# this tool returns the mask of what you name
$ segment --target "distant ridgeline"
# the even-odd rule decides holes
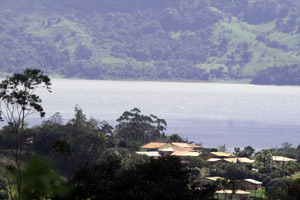
[[[297,65],[300,61],[299,39],[300,35],[300,24],[297,20],[300,16],[300,1],[262,0],[163,0],[99,0],[58,0],[46,1],[12,0],[0,2],[0,72],[21,72],[26,68],[40,68],[48,74],[55,74],[67,77],[77,77],[91,79],[127,79],[168,80],[202,80],[211,81],[215,80],[252,79],[253,84],[288,84],[299,85],[299,81],[293,76],[299,72]]]

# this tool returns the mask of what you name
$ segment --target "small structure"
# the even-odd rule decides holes
[[[225,199],[223,200],[227,199],[240,200],[249,199],[250,193],[251,192],[247,192],[242,190],[237,190],[234,192],[231,190],[218,190],[220,191],[216,191],[215,194],[214,198],[217,199]]]
[[[151,142],[142,146],[141,147],[141,151],[155,151],[165,149],[173,148],[175,152],[176,151],[198,151],[198,150],[203,148],[202,146],[186,143],[180,143],[176,142],[172,143],[163,143],[155,142]]]
[[[183,151],[176,151],[171,154],[172,156],[187,157],[195,157],[200,155],[201,154],[197,152]]]
[[[210,184],[218,180],[221,180],[225,178],[222,177],[217,176],[213,177],[205,177],[200,179],[199,181],[201,186],[206,186],[204,185]]]
[[[227,162],[236,163],[238,162],[243,163],[247,163],[251,164],[255,162],[255,160],[252,160],[246,157],[240,157],[238,158],[225,158],[223,159]]]
[[[248,190],[254,190],[261,189],[262,185],[262,182],[256,181],[258,180],[250,179],[243,179],[245,180],[241,180],[238,182],[239,188],[240,188]]]
[[[144,152],[135,152],[140,155],[145,155],[151,157],[157,158],[161,156],[158,151],[148,151]]]
[[[290,158],[282,156],[272,156],[272,160],[275,162],[284,162],[295,161],[295,162],[298,160]]]

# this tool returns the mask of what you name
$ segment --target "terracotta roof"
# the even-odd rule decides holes
[[[209,153],[219,157],[229,157],[234,155],[228,153],[222,152],[211,152]]]
[[[202,146],[192,144],[186,143],[173,142],[172,144],[179,147],[188,148],[202,148]]]
[[[257,180],[251,179],[250,179],[244,179],[245,181],[255,184],[260,185],[263,183],[258,181]]]
[[[298,160],[294,159],[282,156],[272,156],[273,161],[290,162],[288,161],[296,161]]]
[[[151,142],[147,144],[146,144],[141,147],[143,149],[155,149],[160,147],[166,144],[166,143]]]
[[[232,190],[218,190],[220,191],[216,191],[215,193],[220,194],[232,194]],[[241,190],[237,190],[236,189],[235,194],[246,194],[244,195],[249,194],[251,193],[249,192],[248,192]]]
[[[137,154],[142,155],[146,155],[150,157],[157,157],[161,156],[158,151],[149,151],[147,152],[136,152]]]
[[[197,156],[201,155],[197,152],[183,151],[176,151],[171,154],[173,156]]]
[[[188,148],[180,147],[174,145],[170,143],[167,143],[167,144],[160,147],[159,146],[159,151],[166,151],[174,149],[172,150],[174,151],[196,151],[192,148]]]

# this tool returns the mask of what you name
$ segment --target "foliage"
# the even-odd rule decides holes
[[[247,0],[236,1],[232,0],[222,1],[194,0],[156,1],[128,0],[102,1],[86,0],[83,4],[81,0],[47,1],[39,1],[34,3],[23,0],[12,0],[1,4],[0,29],[0,71],[9,73],[20,72],[28,67],[39,67],[49,74],[61,75],[67,77],[78,77],[92,79],[127,79],[178,80],[252,79],[256,73],[267,75],[259,71],[271,67],[277,66],[281,68],[299,63],[300,59],[300,50],[297,45],[300,27],[298,21],[300,4],[295,1],[269,0],[263,1],[255,0],[251,1]],[[284,84],[300,84],[296,81],[288,81],[288,73],[286,73]],[[263,84],[278,84],[267,81]]]
[[[42,100],[39,96],[35,94],[38,87],[43,86],[50,92],[50,88],[51,84],[48,76],[44,75],[42,71],[37,69],[26,69],[23,74],[18,74],[16,73],[2,81],[0,85],[0,97],[1,101],[0,116],[1,121],[4,118],[8,122],[9,128],[9,132],[12,133],[10,137],[14,139],[15,143],[11,149],[14,154],[14,158],[16,169],[16,171],[19,175],[17,179],[17,188],[18,198],[21,199],[20,195],[22,190],[22,176],[20,175],[22,166],[23,156],[24,135],[25,123],[25,119],[30,115],[34,113],[38,113],[42,118],[45,114],[45,113],[41,104]]]
[[[297,65],[291,65],[293,66],[274,67],[259,71],[256,76],[252,79],[251,83],[256,84],[263,84],[282,85],[299,85],[300,83],[299,74],[300,76],[300,67]]]
[[[234,154],[239,157],[246,157],[251,158],[255,151],[255,149],[253,147],[249,146],[243,148],[245,149],[241,151],[240,148],[234,148],[234,152],[235,150]]]
[[[285,179],[275,179],[269,183],[266,189],[266,194],[269,199],[274,199],[291,200],[295,200],[299,199],[300,193],[300,179],[291,180]]]
[[[182,137],[175,133],[169,136],[168,137],[168,141],[171,142],[183,142],[183,141]]]
[[[255,158],[258,163],[262,163],[264,167],[265,166],[272,160],[272,155],[270,151],[268,150],[262,150],[260,151],[255,154]]]
[[[167,124],[165,120],[161,119],[156,116],[151,114],[150,116],[142,115],[140,110],[137,108],[135,108],[130,111],[126,111],[117,119],[118,125],[116,125],[116,132],[115,137],[119,139],[128,143],[134,141],[139,142],[143,144],[150,142],[155,142],[167,140],[164,132],[166,129]]]
[[[152,159],[148,162],[137,164],[136,166],[124,171],[120,171],[120,160],[112,160],[100,163],[90,167],[86,165],[80,168],[75,174],[70,183],[74,188],[70,199],[122,199],[155,199],[159,198],[172,200],[179,199],[206,199],[213,196],[214,191],[218,188],[215,186],[209,186],[200,190],[193,188],[188,188],[193,184],[189,178],[189,172],[180,161],[180,159],[175,157],[165,157],[157,159]]]
[[[68,188],[63,186],[64,181],[62,177],[53,170],[49,164],[49,161],[41,157],[37,157],[32,160],[25,165],[21,173],[23,185],[21,193],[22,199],[26,200],[39,199],[48,199],[55,196],[57,197],[66,195],[68,192]]]

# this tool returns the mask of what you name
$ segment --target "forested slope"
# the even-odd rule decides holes
[[[291,0],[224,0],[113,0],[84,0],[53,0],[49,1],[43,0],[36,1],[26,0],[2,0],[0,6],[0,72],[22,72],[27,67],[42,68],[46,73],[60,75],[67,77],[76,77],[92,79],[137,79],[160,80],[204,80],[227,79],[252,79],[252,83],[267,84],[300,84],[299,74],[300,50],[299,46],[300,32],[300,2]]]

